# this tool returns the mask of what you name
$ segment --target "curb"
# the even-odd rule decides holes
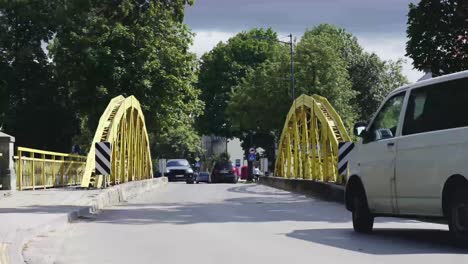
[[[147,191],[160,187],[168,183],[167,177],[161,177],[148,180],[130,182],[114,186],[105,190],[94,198],[92,200],[90,204],[84,207],[69,213],[68,216],[68,222],[72,222],[80,218],[88,217],[97,213],[106,207],[118,204]]]
[[[261,176],[259,179],[259,183],[265,185],[275,188],[284,190],[305,195],[316,197],[325,200],[339,203],[344,204],[344,198],[345,186],[339,185],[332,183],[321,182],[312,180],[298,179],[287,179],[280,177],[271,177]]]
[[[0,264],[13,263],[25,263],[23,256],[23,251],[28,242],[39,235],[49,232],[53,230],[63,228],[78,219],[95,215],[101,210],[106,207],[116,205],[140,194],[166,185],[168,181],[166,177],[160,177],[147,180],[129,182],[118,185],[116,185],[104,190],[95,197],[86,205],[82,206],[82,208],[72,211],[65,215],[57,217],[55,220],[50,222],[35,230],[23,230],[24,234],[24,238],[11,244],[2,256],[0,249],[0,261],[4,256],[7,260],[7,262],[0,262]]]

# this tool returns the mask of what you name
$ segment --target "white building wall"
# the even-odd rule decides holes
[[[242,166],[244,163],[244,152],[241,146],[241,141],[239,140],[241,139],[235,138],[228,140],[227,148],[230,156],[231,161],[237,165],[238,165]],[[240,161],[236,164],[236,160]]]

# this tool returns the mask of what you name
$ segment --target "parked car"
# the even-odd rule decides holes
[[[207,172],[202,172],[198,173],[198,174],[196,178],[196,183],[198,184],[200,182],[204,182],[209,183],[210,181],[210,174]]]
[[[211,181],[212,183],[225,182],[237,183],[238,181],[238,177],[232,165],[232,162],[228,161],[224,161],[220,162],[216,162],[211,174]]]
[[[354,148],[349,161],[349,175],[346,187],[346,208],[351,211],[354,229],[358,232],[369,232],[373,230],[374,217],[383,216],[391,216],[421,219],[437,222],[447,222],[455,240],[468,245],[468,113],[468,70],[419,82],[399,88],[390,93],[368,125],[359,121],[355,126],[355,134],[361,138]]]
[[[166,168],[165,176],[167,176],[170,182],[175,181],[181,181],[185,180],[188,183],[193,183],[194,181],[194,172],[190,165],[188,161],[184,159],[171,159],[167,161]]]

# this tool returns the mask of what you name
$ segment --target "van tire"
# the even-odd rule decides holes
[[[456,243],[460,246],[467,247],[468,245],[468,197],[465,192],[462,192],[462,190],[458,190],[452,197],[450,200],[449,209],[449,215],[448,219],[449,225],[449,229]]]
[[[355,193],[352,200],[353,204],[352,213],[353,227],[356,232],[361,233],[371,233],[373,228],[374,221],[374,217],[370,213],[365,196],[359,193]]]

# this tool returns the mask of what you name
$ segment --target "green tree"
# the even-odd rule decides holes
[[[138,0],[106,1],[95,0],[87,1],[66,1],[62,4],[57,12],[59,24],[50,50],[58,77],[64,87],[68,87],[71,98],[81,120],[81,137],[76,139],[86,144],[97,125],[100,116],[111,98],[118,95],[134,95],[140,102],[146,118],[147,128],[151,135],[154,157],[187,154],[196,150],[200,140],[193,127],[195,118],[201,114],[203,103],[198,99],[200,92],[195,87],[197,62],[194,54],[187,52],[193,36],[183,21],[185,4],[192,4],[192,1],[183,0],[175,1]]]
[[[336,39],[335,48],[341,53],[341,58],[346,61],[349,78],[352,84],[352,90],[357,92],[355,98],[348,102],[354,107],[357,114],[357,118],[361,120],[369,120],[377,109],[381,102],[390,91],[409,82],[402,72],[402,61],[400,60],[394,62],[381,60],[376,54],[365,52],[358,42],[357,38],[343,29],[329,24],[322,24],[305,32],[304,36],[326,36],[329,38]]]
[[[370,120],[377,109],[388,94],[391,91],[398,87],[408,83],[407,78],[402,73],[402,60],[394,61],[383,61],[374,53],[370,54],[364,52],[354,63],[349,66],[350,77],[353,84],[353,89],[358,92],[354,101],[352,102],[356,105],[359,112],[358,118],[361,120]]]
[[[340,114],[349,130],[357,118],[366,120],[370,118],[390,90],[407,83],[406,79],[401,73],[401,61],[393,62],[382,61],[377,55],[366,53],[358,43],[356,38],[344,30],[328,24],[322,24],[305,32],[300,42],[295,46],[296,88],[296,95],[305,94],[317,94],[326,97]],[[286,115],[291,106],[289,75],[290,57],[287,47],[272,49],[273,55],[254,70],[249,72],[236,87],[231,94],[227,110],[227,117],[232,124],[234,134],[242,139],[247,148],[252,134],[256,146],[266,149],[268,158],[274,157],[274,142],[279,139],[285,120]]]
[[[54,68],[42,47],[52,38],[56,28],[55,17],[56,1],[36,0],[38,1],[0,1],[0,74],[2,78],[0,82],[0,126],[6,132],[15,136],[17,144],[23,146],[62,151],[70,151],[71,138],[77,131],[77,121],[74,112],[70,107],[67,91],[59,85],[54,73]]]
[[[285,120],[286,115],[291,106],[291,99],[288,93],[290,86],[289,82],[290,76],[289,70],[290,56],[286,47],[273,50],[277,53],[256,69],[248,74],[233,92],[227,112],[233,123],[240,127],[240,133],[247,140],[251,131],[255,131],[255,135],[259,135],[262,137],[256,137],[255,144],[267,150],[267,157],[274,158],[274,142],[279,139]],[[295,57],[296,65],[296,94],[317,94],[327,97],[349,126],[355,119],[355,112],[350,102],[354,97],[355,93],[349,80],[346,61],[342,58],[338,38],[325,34],[305,34],[296,47]]]
[[[416,69],[423,70],[430,69],[435,76],[451,73],[468,69],[468,3],[463,0],[422,0],[416,5],[410,2],[408,17],[408,26],[407,30],[408,40],[406,48],[407,56],[413,59],[413,64]]]
[[[263,148],[267,157],[272,160],[274,159],[274,147],[275,139],[278,139],[285,120],[285,116],[291,106],[290,83],[290,57],[287,47],[281,46],[277,46],[273,51],[273,56],[254,70],[248,73],[239,85],[234,88],[230,95],[231,99],[226,110],[226,114],[232,125],[232,133],[243,141],[242,147],[246,153],[252,145]]]
[[[204,134],[214,134],[220,136],[232,137],[232,125],[230,121],[225,115],[226,108],[231,95],[231,90],[240,83],[247,74],[267,60],[272,54],[273,47],[280,45],[270,39],[277,39],[276,33],[270,29],[253,29],[247,32],[241,32],[227,41],[227,43],[220,43],[212,50],[202,56],[201,61],[198,83],[198,87],[202,90],[201,98],[205,103],[205,108],[204,115],[199,118],[198,125],[200,132]]]
[[[348,66],[343,50],[346,44],[334,35],[321,30],[322,26],[317,27],[319,28],[306,31],[297,46],[296,50],[297,72],[296,76],[297,80],[298,94],[304,93],[309,95],[316,94],[326,97],[338,112],[347,126],[352,127],[356,117],[356,109],[352,102],[356,94],[349,79]]]

